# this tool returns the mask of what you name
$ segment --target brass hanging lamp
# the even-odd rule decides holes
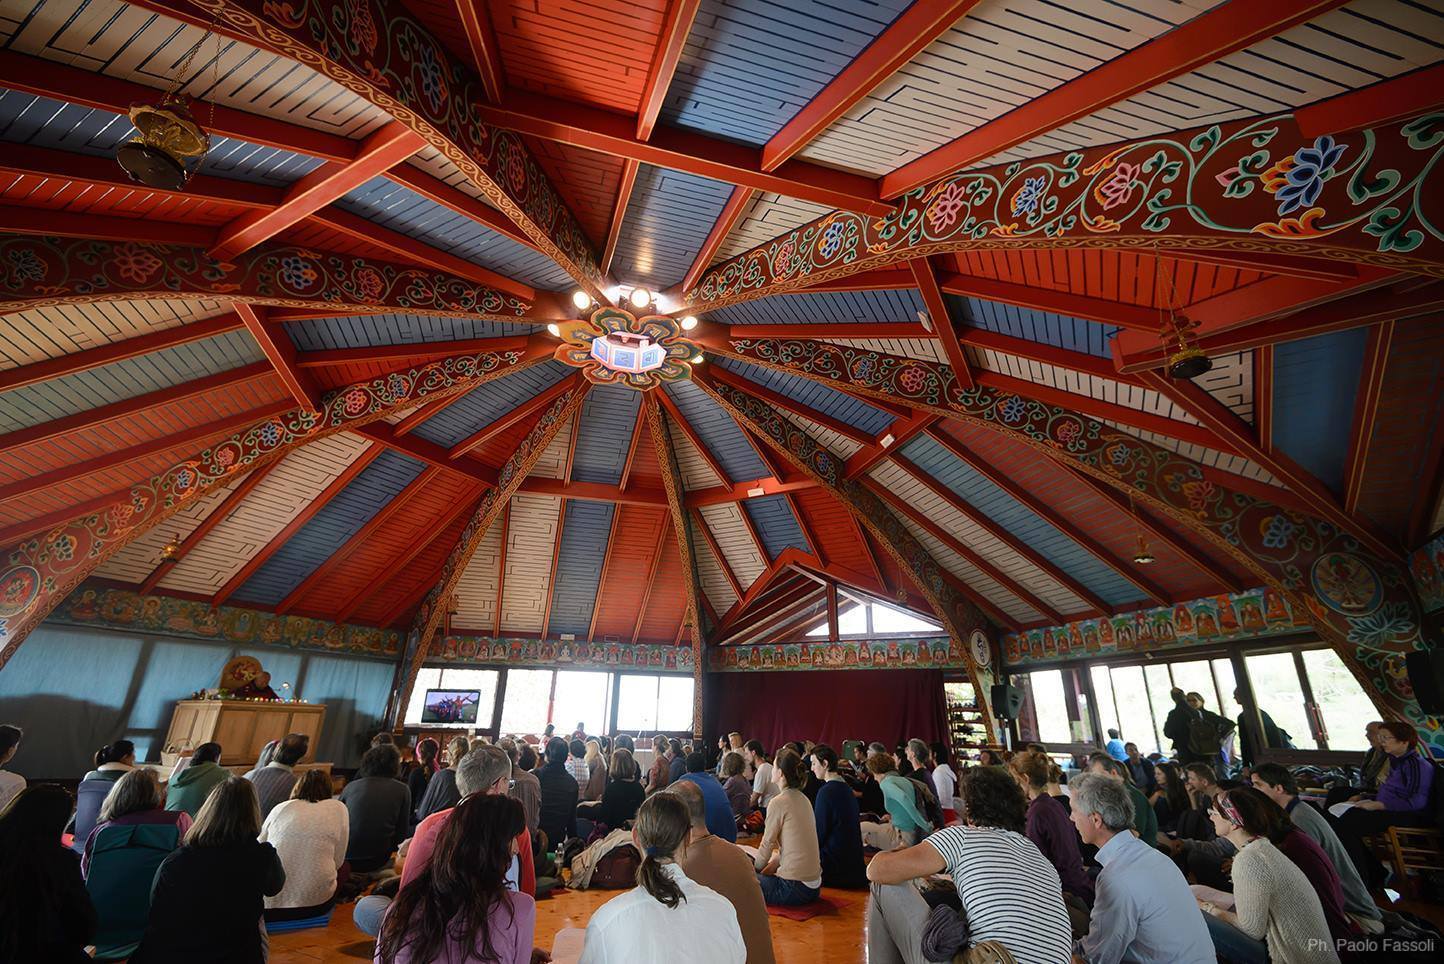
[[[210,146],[210,134],[194,117],[186,97],[178,92],[199,49],[209,36],[216,35],[216,79],[219,71],[219,39],[213,19],[210,29],[193,46],[158,102],[154,104],[139,102],[130,105],[128,114],[137,134],[117,148],[116,161],[132,180],[156,189],[182,191],[200,165]],[[213,125],[215,91],[213,86],[210,112]]]

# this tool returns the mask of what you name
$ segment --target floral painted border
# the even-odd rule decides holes
[[[400,632],[292,615],[283,616],[244,607],[227,606],[213,607],[203,602],[104,588],[87,583],[65,600],[49,617],[48,622],[131,632],[160,634],[204,640],[374,657],[394,660],[400,652],[401,636]]]
[[[436,663],[583,669],[645,669],[663,672],[692,673],[694,665],[691,645],[645,644],[483,637],[448,635],[435,641],[428,652],[426,663]]]
[[[1073,621],[1062,625],[1004,634],[1002,642],[1004,656],[1009,669],[1086,656],[1107,656],[1127,653],[1173,649],[1230,641],[1267,638],[1314,631],[1308,613],[1295,609],[1288,597],[1269,587],[1240,593],[1206,597],[1175,605],[1140,610],[1120,616]]]
[[[1444,532],[1410,554],[1409,561],[1412,575],[1425,612],[1433,613],[1444,609]]]
[[[856,669],[860,670],[945,668],[968,669],[970,665],[966,647],[957,641],[943,636],[919,638],[829,641],[714,647],[708,653],[708,669],[713,672],[727,673],[736,672]]]

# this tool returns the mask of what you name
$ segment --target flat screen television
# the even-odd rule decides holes
[[[480,696],[480,690],[472,690],[428,689],[425,694],[420,723],[425,724],[456,725],[476,725]]]

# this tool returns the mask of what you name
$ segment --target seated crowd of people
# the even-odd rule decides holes
[[[573,886],[622,874],[611,886],[636,885],[600,907],[587,922],[581,964],[672,962],[684,933],[687,961],[771,963],[774,957],[767,907],[811,905],[824,887],[869,889],[865,940],[870,963],[1033,964],[1143,962],[1334,962],[1353,941],[1404,924],[1371,896],[1384,879],[1364,840],[1387,825],[1425,820],[1435,769],[1409,724],[1373,723],[1361,785],[1332,790],[1330,813],[1301,798],[1294,773],[1275,763],[1257,764],[1228,780],[1218,758],[1147,759],[1117,734],[1068,778],[1040,743],[959,765],[942,743],[787,743],[772,751],[734,731],[710,747],[657,735],[645,774],[631,737],[552,736],[419,742],[408,748],[379,733],[338,795],[326,770],[300,766],[310,742],[298,733],[270,743],[243,778],[220,766],[221,746],[205,743],[180,763],[164,786],[125,739],[102,748],[75,794],[52,784],[32,786],[0,769],[0,960],[85,961],[88,947],[136,962],[264,962],[270,925],[328,917],[338,902],[357,897],[351,917],[384,964],[479,960],[534,964],[548,957],[536,944],[536,901],[570,869]],[[13,756],[22,731],[0,725],[0,768]]]

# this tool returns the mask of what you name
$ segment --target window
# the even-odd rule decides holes
[[[515,734],[541,734],[549,721],[553,670],[536,670],[508,669],[505,697],[501,719],[501,732]]]
[[[1151,664],[1143,667],[1146,692],[1150,705],[1157,740],[1164,753],[1172,754],[1173,750],[1172,741],[1164,735],[1163,730],[1168,714],[1174,706],[1171,696],[1172,682],[1167,665]]]
[[[574,730],[578,721],[582,721],[584,733],[599,734],[606,732],[608,727],[611,692],[611,674],[605,672],[557,671],[551,723],[556,723],[558,731],[569,734]]]
[[[1034,710],[1037,722],[1039,742],[1048,743],[1073,743],[1069,723],[1069,717],[1064,694],[1062,673],[1058,670],[1033,672],[1029,676]]]
[[[1302,655],[1314,701],[1318,705],[1325,731],[1324,736],[1330,750],[1361,751],[1369,749],[1363,725],[1378,716],[1377,708],[1333,649],[1306,650]]]
[[[1123,730],[1118,719],[1109,668],[1105,666],[1093,666],[1090,670],[1094,691],[1098,701],[1098,722],[1106,741],[1108,729]]]
[[[927,634],[941,631],[940,625],[936,622],[907,611],[875,602],[862,603],[843,601],[839,603],[838,626],[839,635],[843,637],[858,637],[881,634]],[[826,637],[829,631],[827,620],[806,632],[806,637]]]
[[[1127,742],[1135,742],[1143,754],[1162,749],[1162,738],[1154,719],[1144,679],[1143,668],[1138,666],[1116,666],[1106,670],[1110,675],[1111,687],[1118,716],[1118,723],[1122,738]],[[1101,691],[1098,698],[1103,699]]]
[[[659,679],[657,716],[659,729],[671,731],[691,731],[693,726],[693,713],[694,679],[689,676],[664,676]]]
[[[619,685],[616,728],[618,732],[633,733],[653,733],[658,731],[689,732],[693,729],[692,705],[695,681],[689,676],[626,674],[620,677]]]
[[[1246,655],[1245,665],[1259,709],[1269,714],[1275,724],[1288,732],[1295,747],[1301,749],[1319,749],[1318,741],[1313,736],[1305,708],[1305,699],[1294,652]]]
[[[875,603],[872,607],[873,623],[873,633],[920,633],[934,631],[940,628],[936,623],[925,621],[903,611]]]
[[[492,722],[499,677],[499,671],[474,669],[446,669],[434,667],[423,667],[419,672],[404,715],[403,724],[407,726],[421,726],[421,715],[425,694],[428,689],[476,690],[480,692],[475,729],[489,729]]]

